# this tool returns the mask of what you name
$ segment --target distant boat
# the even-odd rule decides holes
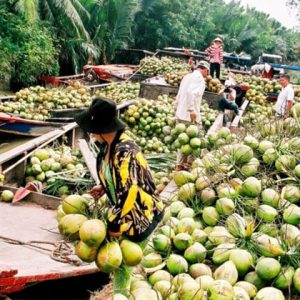
[[[18,117],[11,116],[4,113],[0,113],[0,134],[3,135],[18,136],[37,137],[56,129],[61,127],[65,124],[60,123],[41,121],[29,120]]]

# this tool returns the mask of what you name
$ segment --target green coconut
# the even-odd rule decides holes
[[[229,256],[229,260],[233,262],[235,265],[237,269],[239,275],[241,276],[245,275],[254,264],[252,255],[246,250],[240,249],[232,249]]]
[[[110,273],[114,271],[118,268],[119,268],[122,263],[122,252],[118,242],[109,242],[100,247],[100,248],[97,255],[96,262],[97,265],[100,270],[105,273]]]
[[[125,239],[120,242],[120,246],[122,254],[123,260],[124,265],[129,266],[134,266],[138,265],[141,261],[143,256],[143,252],[141,248],[138,244],[133,242]]]
[[[153,289],[154,287],[154,290],[158,291],[163,298],[164,299],[170,295],[174,292],[174,287],[171,282],[166,280],[162,280],[155,283]]]
[[[203,263],[198,263],[190,265],[189,270],[189,274],[190,274],[192,278],[197,278],[201,276],[206,275],[212,277],[212,272],[209,266]]]
[[[233,213],[235,209],[235,205],[232,199],[226,198],[221,198],[217,200],[216,204],[216,208],[217,212],[221,215],[229,215],[233,214]]]
[[[280,229],[280,235],[282,236],[283,240],[287,242],[289,246],[293,246],[298,244],[300,241],[300,230],[296,226],[289,224],[283,224]]]
[[[173,179],[178,186],[181,186],[185,184],[190,182],[194,182],[195,181],[195,177],[189,172],[185,171],[179,171],[174,173]]]
[[[243,288],[236,286],[233,287],[234,291],[234,296],[233,300],[250,300],[250,298],[248,294]]]
[[[113,294],[113,299],[111,300],[127,300],[129,299],[125,296],[121,294],[115,294],[114,296]]]
[[[272,142],[265,140],[264,140],[260,142],[258,148],[259,152],[262,154],[264,154],[265,153],[267,149],[274,148],[274,144]]]
[[[208,238],[211,243],[215,245],[219,245],[223,243],[234,243],[235,241],[235,237],[229,233],[227,229],[225,227],[221,226],[215,226],[211,232],[209,233],[208,234]]]
[[[208,237],[208,235],[202,230],[197,228],[193,231],[192,236],[193,243],[194,242],[198,242],[202,244],[203,244],[207,241]]]
[[[283,214],[283,218],[286,223],[294,225],[299,225],[300,223],[300,207],[295,204],[290,204],[285,210],[284,208]]]
[[[299,294],[300,292],[300,268],[297,268],[295,271],[293,278],[293,283],[294,287]]]
[[[261,192],[261,181],[254,177],[248,177],[242,184],[240,188],[240,194],[243,196],[253,197],[257,197]]]
[[[79,235],[80,239],[88,245],[91,246],[97,246],[97,247],[103,242],[106,237],[106,227],[103,221],[102,221],[98,219],[92,219],[88,220],[82,224],[79,231]]]
[[[152,290],[149,288],[141,288],[134,290],[129,297],[129,300],[143,299],[144,300],[161,300],[162,298],[160,294],[156,291]]]
[[[227,243],[223,243],[225,244],[221,244],[216,247],[213,252],[212,260],[215,264],[219,265],[229,260],[229,259],[231,252],[236,246],[235,244]]]
[[[208,206],[203,209],[202,217],[204,221],[207,225],[213,226],[217,224],[220,218],[219,214],[216,209],[216,208],[212,206]]]
[[[218,197],[221,198],[228,198],[233,199],[236,195],[237,193],[235,189],[228,184],[224,183],[220,183],[222,184],[218,185],[216,189]]]
[[[187,217],[188,218],[184,218],[178,221],[180,222],[177,224],[177,228],[176,228],[178,233],[187,233],[191,235],[196,228],[196,224],[193,218]]]
[[[169,272],[173,275],[176,275],[182,273],[186,273],[188,270],[188,264],[184,257],[181,256],[176,254],[171,254],[168,258],[166,262],[167,268]]]
[[[196,282],[189,281],[184,283],[180,286],[180,287],[177,292],[179,299],[184,300],[202,299],[203,298],[204,290],[200,288],[199,284]]]
[[[276,259],[267,257],[266,258],[262,258],[258,261],[256,265],[255,270],[259,277],[264,280],[269,280],[273,279],[280,273],[281,267],[280,263]]]
[[[143,257],[141,263],[144,268],[153,268],[161,264],[162,262],[162,256],[159,254],[155,252],[147,254]]]
[[[254,137],[250,135],[247,135],[244,139],[244,144],[248,146],[254,150],[258,148],[259,144],[258,140]]]
[[[252,149],[249,146],[240,144],[237,144],[233,146],[233,151],[232,155],[235,162],[235,163],[239,164],[243,164],[248,162],[252,159],[254,154]]]
[[[210,186],[211,184],[211,179],[207,176],[200,176],[196,181],[195,185],[196,189],[196,190],[200,191]]]
[[[244,289],[247,293],[252,300],[255,296],[257,292],[257,290],[256,286],[249,282],[245,281],[240,281],[235,284],[235,287],[239,287]]]
[[[202,290],[207,291],[214,281],[214,278],[213,280],[212,276],[207,275],[204,275],[197,277],[195,280],[199,285]]]
[[[278,171],[282,172],[286,172],[290,170],[292,171],[295,168],[296,164],[296,160],[294,156],[290,155],[283,155],[279,156],[275,163],[275,166]]]
[[[261,279],[255,271],[254,271],[247,273],[244,278],[245,281],[248,282],[256,287],[257,290],[259,290],[265,286],[265,281]]]
[[[194,280],[189,274],[185,273],[180,273],[178,274],[173,278],[172,283],[174,287],[175,285],[175,289],[178,290],[178,289],[183,283],[188,282],[194,282]]]
[[[277,226],[277,224],[271,223],[264,223],[260,224],[257,230],[259,232],[267,234],[271,237],[276,237],[278,236],[279,230]]]
[[[236,267],[232,261],[228,261],[224,263],[217,268],[214,273],[214,278],[217,280],[224,280],[228,281],[231,285],[233,285],[237,282],[238,278],[238,272]]]
[[[194,210],[193,209],[188,207],[185,207],[178,213],[177,218],[180,220],[184,218],[193,218],[195,214]]]
[[[257,210],[257,216],[263,221],[269,223],[274,221],[278,214],[277,210],[271,206],[263,204],[264,205],[260,205]]]
[[[79,195],[70,195],[63,199],[62,204],[63,210],[64,210],[66,214],[79,213],[83,213],[86,211],[87,207],[87,203],[86,199]]]
[[[179,199],[185,201],[185,202],[190,201],[194,198],[196,194],[196,190],[195,185],[194,183],[186,183],[180,187],[178,191],[178,195]]]
[[[170,238],[165,235],[161,234],[156,234],[158,235],[154,236],[152,241],[153,243],[154,249],[160,252],[161,252],[165,253],[169,251],[171,247],[171,242]]]
[[[90,246],[83,242],[84,241],[80,241],[76,244],[75,249],[75,253],[82,261],[87,262],[94,262],[97,256],[98,248],[97,246]]]
[[[247,226],[246,221],[243,217],[236,213],[234,213],[227,218],[225,223],[228,230],[230,234],[231,234],[235,237],[246,237],[247,234],[246,229]]]
[[[252,160],[256,160],[256,158],[252,158],[248,163],[242,165],[240,171],[243,176],[248,177],[253,176],[257,174],[259,165],[256,164],[252,162]]]
[[[189,247],[185,250],[184,255],[185,259],[190,263],[201,263],[206,257],[207,251],[205,247],[201,244],[196,242],[194,244]]]
[[[259,251],[260,251],[261,255],[268,257],[276,257],[284,255],[285,253],[277,239],[266,234],[262,233],[254,233],[252,236],[252,240],[255,244]]]
[[[61,218],[59,222],[59,226],[58,226],[60,233],[66,236],[71,240],[74,240],[79,239],[79,230],[83,223],[87,221],[86,217],[80,214],[68,214]]]
[[[184,203],[181,201],[175,201],[170,204],[170,211],[172,216],[175,217],[176,217],[179,212],[184,208],[186,207]]]
[[[268,300],[272,299],[273,300],[285,300],[285,298],[282,292],[278,289],[271,287],[265,287],[267,288],[263,288],[260,290],[258,292],[255,299],[258,300]]]
[[[282,191],[283,198],[290,202],[295,204],[300,202],[300,190],[297,186],[289,184],[284,187]]]
[[[5,202],[10,202],[12,201],[14,197],[14,193],[12,191],[8,190],[3,190],[1,193],[1,197],[0,199]]]
[[[209,296],[209,300],[232,300],[234,296],[234,291],[232,286],[228,281],[224,280],[216,280],[209,286],[208,290]]]
[[[158,270],[149,276],[149,282],[153,285],[157,282],[164,280],[166,280],[170,282],[172,282],[173,276],[168,272],[164,270]]]
[[[204,206],[208,206],[214,204],[216,199],[216,192],[211,188],[206,188],[202,190],[200,194],[200,198],[201,204],[202,202]]]
[[[275,208],[278,208],[279,204],[280,197],[279,193],[274,190],[275,189],[268,188],[264,190],[263,190],[261,194],[261,198],[263,203],[267,205],[269,205]]]
[[[193,241],[191,235],[190,235],[187,233],[179,233],[174,237],[173,242],[174,244],[177,249],[182,251],[191,246]]]
[[[278,276],[274,279],[274,286],[279,289],[289,289],[291,286],[293,282],[293,278],[295,271],[295,269],[291,266],[284,266],[286,267],[282,267],[281,271]]]
[[[172,239],[175,235],[175,233],[173,229],[169,226],[168,225],[164,225],[158,229],[158,233],[162,234]]]

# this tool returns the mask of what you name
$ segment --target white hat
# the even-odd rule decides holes
[[[218,41],[222,43],[223,43],[222,39],[218,37],[217,37],[212,41],[214,42]]]
[[[202,67],[206,68],[209,72],[210,68],[210,64],[206,61],[202,60],[198,62],[200,63],[197,64],[197,68]]]

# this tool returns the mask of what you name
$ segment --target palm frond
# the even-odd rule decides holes
[[[36,0],[20,0],[16,2],[15,6],[15,10],[21,14],[29,21],[35,21],[39,19],[38,10],[38,1]]]

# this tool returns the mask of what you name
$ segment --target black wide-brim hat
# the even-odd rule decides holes
[[[109,133],[121,130],[127,126],[117,117],[117,108],[115,103],[109,99],[102,97],[97,97],[93,99],[93,100],[89,108],[82,112],[75,115],[74,118],[77,124],[85,131],[91,133],[100,134],[105,133]]]

